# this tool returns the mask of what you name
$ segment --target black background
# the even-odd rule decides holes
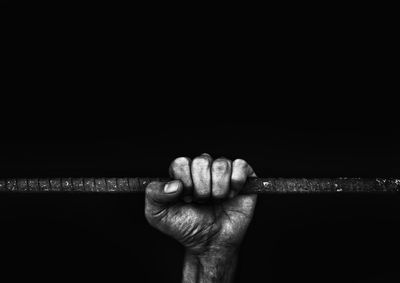
[[[177,12],[185,20],[178,20],[159,6],[146,9],[116,7],[108,5],[57,6],[36,4],[3,8],[4,34],[7,50],[3,51],[0,151],[0,177],[107,176],[167,176],[168,164],[178,156],[195,156],[206,151],[216,157],[245,158],[260,176],[291,177],[400,177],[396,102],[386,96],[395,93],[390,83],[394,76],[391,68],[390,39],[367,23],[356,20],[352,13],[345,24],[335,16],[324,22],[325,13],[314,13],[315,18],[311,19],[302,14],[292,22],[287,21],[288,6],[280,12],[287,17],[271,19],[271,12],[259,15],[232,14],[220,9],[209,17]],[[91,281],[107,279],[113,282],[180,282],[183,250],[177,243],[151,228],[145,221],[143,195],[24,195],[0,194],[1,277],[48,281]],[[396,282],[400,277],[398,266],[400,209],[398,196],[371,195],[289,196],[260,196],[254,219],[242,247],[237,276],[237,282]],[[222,15],[240,22],[224,21]]]
[[[161,116],[159,121],[125,122],[114,128],[93,125],[88,132],[75,126],[75,135],[65,135],[64,131],[50,131],[43,135],[14,135],[14,139],[3,139],[1,150],[1,176],[167,176],[168,163],[177,156],[194,156],[207,151],[215,157],[243,158],[252,164],[259,176],[335,177],[340,176],[398,176],[399,152],[394,128],[350,127],[336,128],[322,125],[289,127],[279,123],[274,124],[261,119],[236,121],[226,120],[189,121],[171,120],[164,122]],[[143,214],[144,204],[143,195],[24,195],[2,194],[0,199],[2,230],[1,237],[4,274],[19,278],[39,278],[53,281],[63,277],[72,280],[94,280],[106,278],[115,282],[130,280],[137,282],[178,282],[181,274],[183,250],[178,244],[150,227],[146,222]],[[240,282],[289,282],[293,280],[359,282],[392,282],[386,280],[398,278],[399,228],[399,197],[378,195],[368,196],[353,195],[343,196],[290,196],[260,196],[254,219],[242,248],[237,277]],[[122,133],[109,138],[101,130]]]

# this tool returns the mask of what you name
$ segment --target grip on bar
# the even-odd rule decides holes
[[[275,193],[391,193],[400,192],[400,179],[386,178],[315,178],[311,179],[299,178],[249,178],[244,187],[241,193],[249,194],[254,193],[260,194]],[[33,193],[47,192],[82,193],[137,193],[144,192],[146,185],[153,181],[170,181],[170,179],[154,178],[39,178],[20,178],[16,179],[0,179],[0,192]]]

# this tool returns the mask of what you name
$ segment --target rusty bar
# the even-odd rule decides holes
[[[312,178],[308,179],[304,178],[249,178],[242,192],[247,194],[252,193],[263,194],[274,193],[278,194],[299,193],[303,194],[310,193],[395,193],[400,192],[400,179],[388,178]],[[0,192],[27,193],[61,192],[68,193],[139,193],[144,192],[146,185],[152,181],[169,181],[169,179],[151,178],[42,178],[38,179],[32,178],[27,179],[23,178],[0,179]]]

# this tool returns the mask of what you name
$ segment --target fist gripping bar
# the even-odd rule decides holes
[[[254,193],[261,194],[275,193],[279,194],[298,193],[395,193],[400,192],[400,179],[386,178],[317,178],[310,179],[300,178],[249,178],[246,183],[241,193],[250,194]],[[140,193],[144,192],[147,185],[153,181],[170,181],[170,179],[152,178],[27,178],[9,179],[0,179],[0,192],[31,193],[55,193],[59,192],[64,193]]]

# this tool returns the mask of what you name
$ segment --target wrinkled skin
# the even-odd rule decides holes
[[[170,165],[170,175],[175,180],[168,183],[154,182],[148,185],[146,192],[145,216],[149,223],[155,228],[179,241],[191,254],[205,254],[210,252],[236,249],[240,244],[252,218],[257,198],[257,195],[243,195],[239,194],[247,178],[256,176],[252,168],[246,161],[239,159],[232,161],[225,158],[212,159],[209,154],[203,154],[192,160],[185,157],[175,159]]]

